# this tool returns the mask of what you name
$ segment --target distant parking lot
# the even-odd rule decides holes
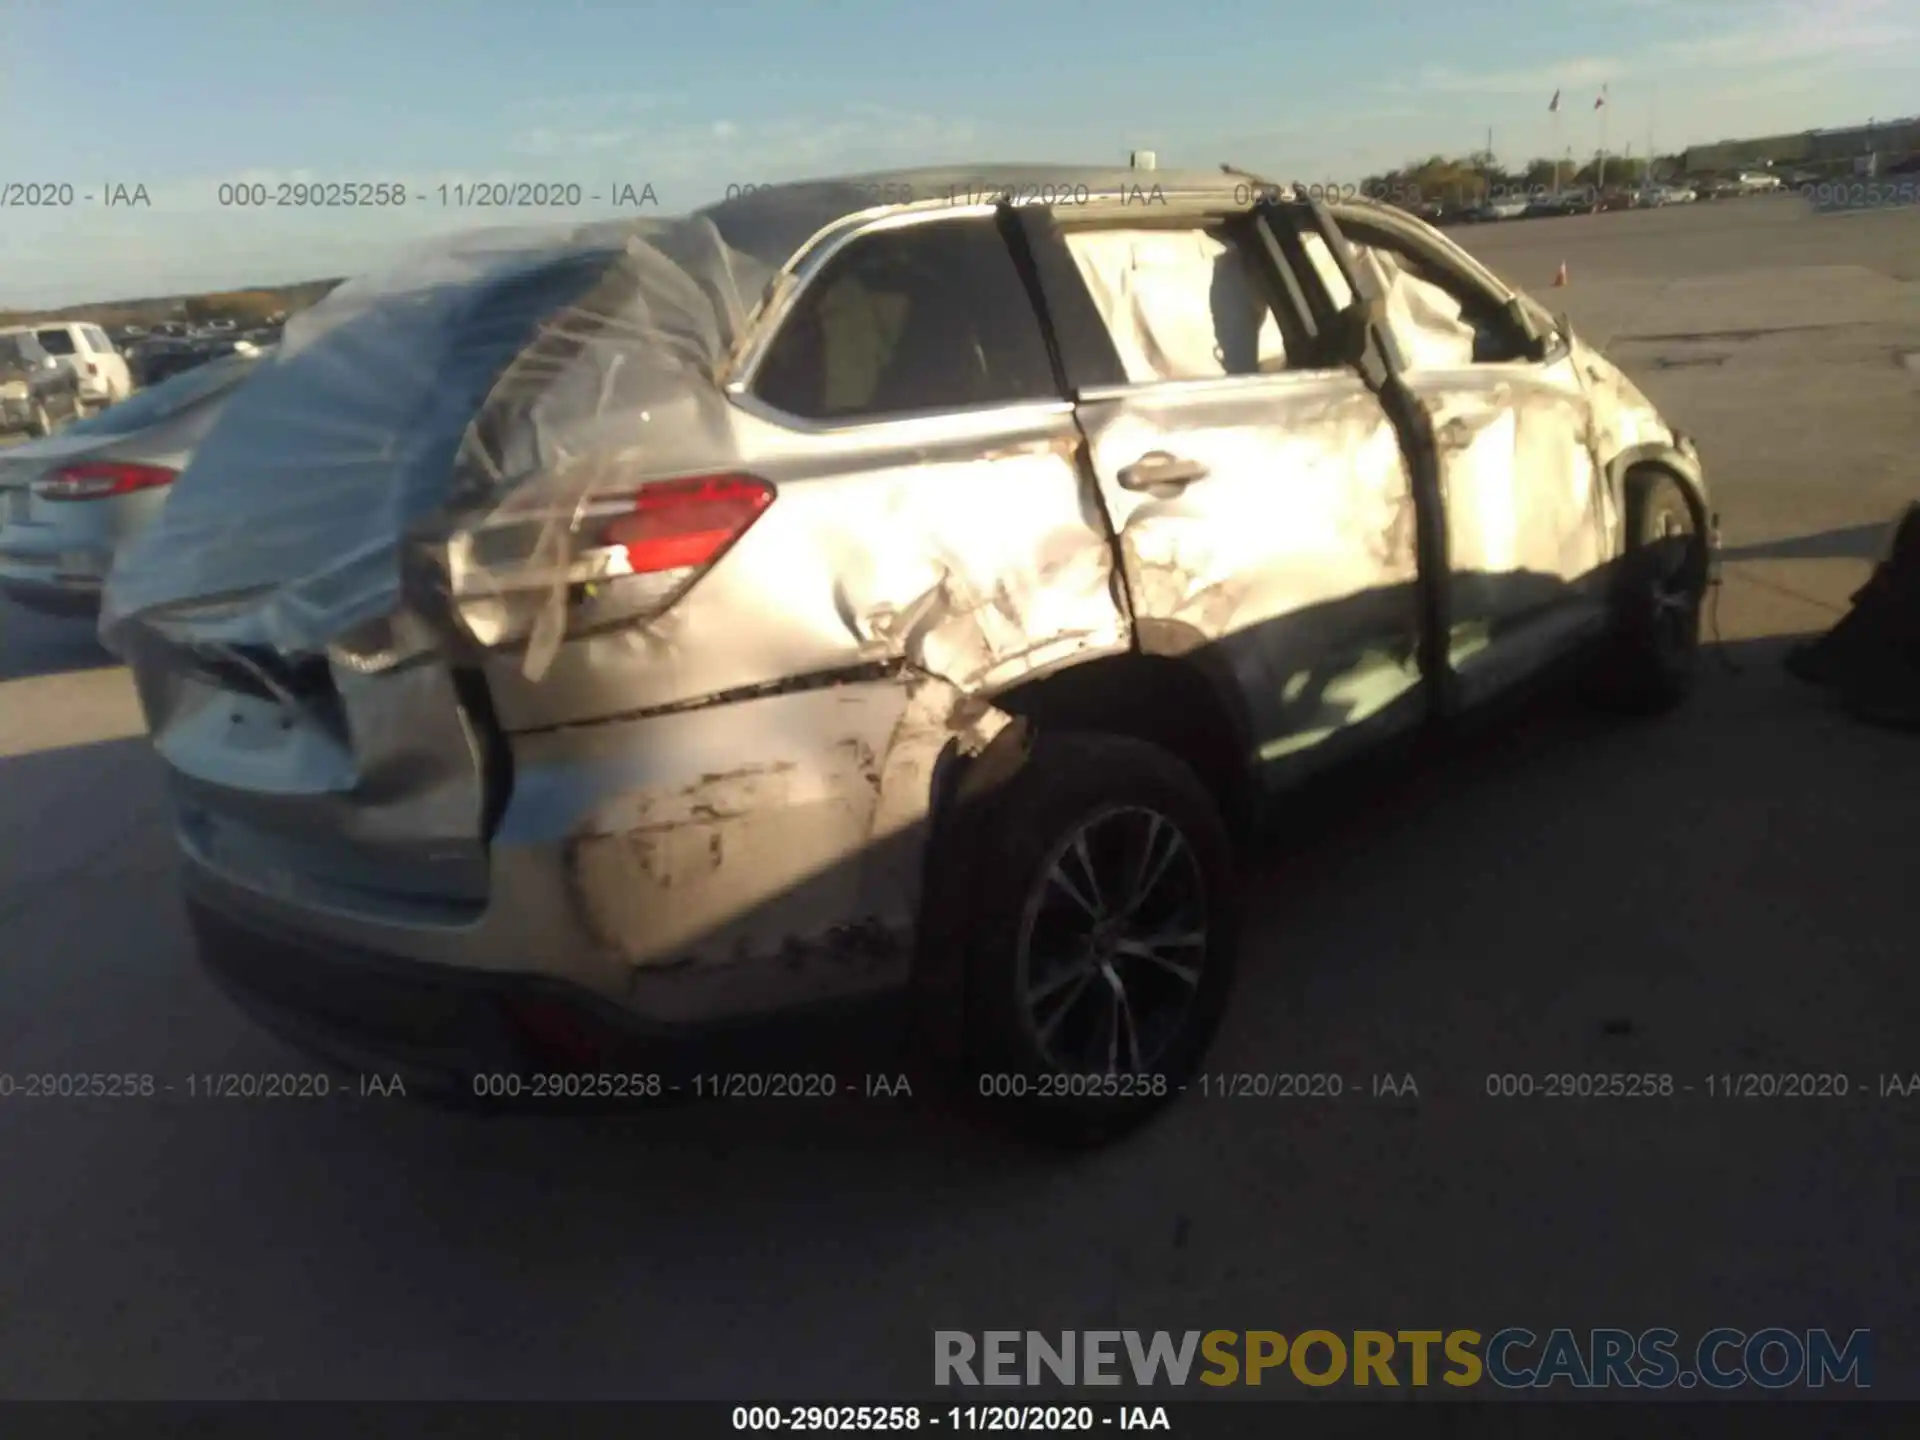
[[[0,1397],[877,1397],[925,1391],[933,1328],[1255,1325],[1578,1324],[1874,1327],[1876,1394],[1920,1398],[1912,1286],[1920,1098],[1568,1105],[1488,1098],[1488,1074],[1552,1070],[1845,1072],[1857,1080],[1917,1069],[1911,739],[1853,727],[1778,673],[1781,645],[1832,622],[1866,573],[1888,520],[1920,487],[1920,209],[1817,216],[1795,197],[1462,228],[1455,237],[1601,340],[1701,447],[1723,516],[1728,562],[1703,694],[1676,719],[1622,728],[1548,702],[1505,733],[1370,791],[1258,861],[1242,995],[1214,1058],[1220,1070],[1412,1075],[1419,1098],[1322,1104],[1190,1102],[1121,1148],[1073,1160],[1024,1153],[894,1103],[709,1107],[610,1120],[476,1121],[379,1101],[0,1101]],[[159,782],[126,677],[78,627],[0,609],[0,1072],[210,1073],[310,1068],[231,1012],[194,969],[175,892]]]

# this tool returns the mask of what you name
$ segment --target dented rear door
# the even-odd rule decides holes
[[[990,205],[855,224],[809,251],[727,391],[730,464],[771,493],[753,524],[664,611],[637,624],[570,631],[536,682],[507,654],[490,663],[489,682],[515,754],[517,795],[539,774],[602,776],[590,806],[567,806],[568,881],[594,930],[638,972],[689,961],[688,972],[724,974],[774,955],[806,969],[829,948],[879,956],[877,974],[891,974],[913,916],[937,764],[950,750],[977,751],[1004,721],[990,697],[1036,672],[1126,650],[1129,636],[1102,512],[1080,468],[1073,405],[1058,392],[1041,327]]]
[[[1427,706],[1419,659],[1418,565],[1410,480],[1398,438],[1379,400],[1352,371],[1319,365],[1251,224],[1242,216],[1160,217],[1135,209],[1118,213],[1062,212],[1053,225],[1030,225],[1036,248],[1053,256],[1042,268],[1063,335],[1078,336],[1078,412],[1100,494],[1112,522],[1142,650],[1190,657],[1240,689],[1253,722],[1259,767],[1273,781],[1420,721]],[[1111,348],[1107,372],[1085,333],[1091,311]]]

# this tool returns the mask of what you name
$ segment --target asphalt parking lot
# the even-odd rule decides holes
[[[187,1076],[310,1068],[239,1018],[195,971],[174,890],[160,785],[125,678],[78,627],[0,609],[0,1073],[151,1072],[177,1090],[145,1101],[0,1100],[0,1390],[7,1398],[864,1398],[925,1393],[935,1329],[1672,1326],[1874,1328],[1877,1393],[1918,1396],[1920,1099],[1879,1098],[1878,1077],[1920,1071],[1910,738],[1856,727],[1780,675],[1783,643],[1830,623],[1867,571],[1888,519],[1919,487],[1920,210],[1816,218],[1796,199],[1765,199],[1456,231],[1508,278],[1553,297],[1701,441],[1730,555],[1703,691],[1679,717],[1624,727],[1548,702],[1506,731],[1379,788],[1258,862],[1246,971],[1214,1068],[1413,1077],[1418,1098],[1190,1101],[1119,1149],[1069,1159],[1020,1151],[893,1101],[712,1106],[606,1119],[480,1121],[378,1099],[247,1101],[186,1099]],[[1600,1069],[1669,1072],[1696,1092],[1661,1101],[1490,1100],[1488,1074]],[[1707,1076],[1746,1071],[1839,1072],[1853,1083],[1845,1100],[1708,1099]],[[1571,287],[1544,289],[1564,259]]]

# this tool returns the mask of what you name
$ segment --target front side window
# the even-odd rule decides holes
[[[1006,245],[992,220],[938,221],[880,231],[854,240],[810,283],[780,328],[753,383],[754,394],[781,411],[811,420],[845,421],[1058,397],[1043,334]]]
[[[1221,224],[1190,228],[1069,229],[1064,239],[1094,304],[1106,324],[1128,381],[1134,384],[1274,373],[1289,368],[1288,346],[1249,235]]]
[[[1385,298],[1388,323],[1411,369],[1442,369],[1481,364],[1508,363],[1528,357],[1532,341],[1514,323],[1499,298],[1451,271],[1440,258],[1398,236],[1358,220],[1341,223],[1357,266],[1371,274],[1376,288]],[[1351,299],[1321,236],[1312,233],[1304,237],[1308,252],[1322,279],[1334,278],[1328,289],[1339,305]]]

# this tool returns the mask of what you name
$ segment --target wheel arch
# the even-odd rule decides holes
[[[1020,682],[983,700],[1012,719],[978,755],[963,756],[949,746],[933,776],[932,832],[926,851],[913,965],[911,1013],[916,1037],[926,1059],[949,1066],[958,1061],[964,1042],[966,957],[956,942],[975,886],[972,853],[993,834],[996,790],[1020,771],[1040,730],[1074,729],[1126,736],[1165,748],[1193,770],[1218,805],[1233,843],[1242,845],[1253,835],[1259,811],[1250,719],[1232,675],[1210,649],[1188,645],[1196,635],[1157,634],[1148,626],[1136,651],[1089,660]]]
[[[1076,729],[1130,737],[1168,751],[1194,771],[1213,798],[1237,843],[1249,834],[1257,817],[1256,791],[1250,759],[1252,727],[1237,681],[1195,635],[1155,633],[1168,627],[1142,627],[1140,650],[1104,657],[1030,680],[993,697],[995,706],[1035,729]]]
[[[1691,443],[1682,438],[1677,443],[1649,442],[1625,448],[1610,460],[1607,467],[1608,483],[1623,519],[1623,532],[1628,500],[1634,489],[1647,481],[1637,477],[1657,475],[1672,479],[1680,488],[1692,513],[1697,533],[1705,537],[1713,527],[1711,499],[1699,461],[1692,451]]]

